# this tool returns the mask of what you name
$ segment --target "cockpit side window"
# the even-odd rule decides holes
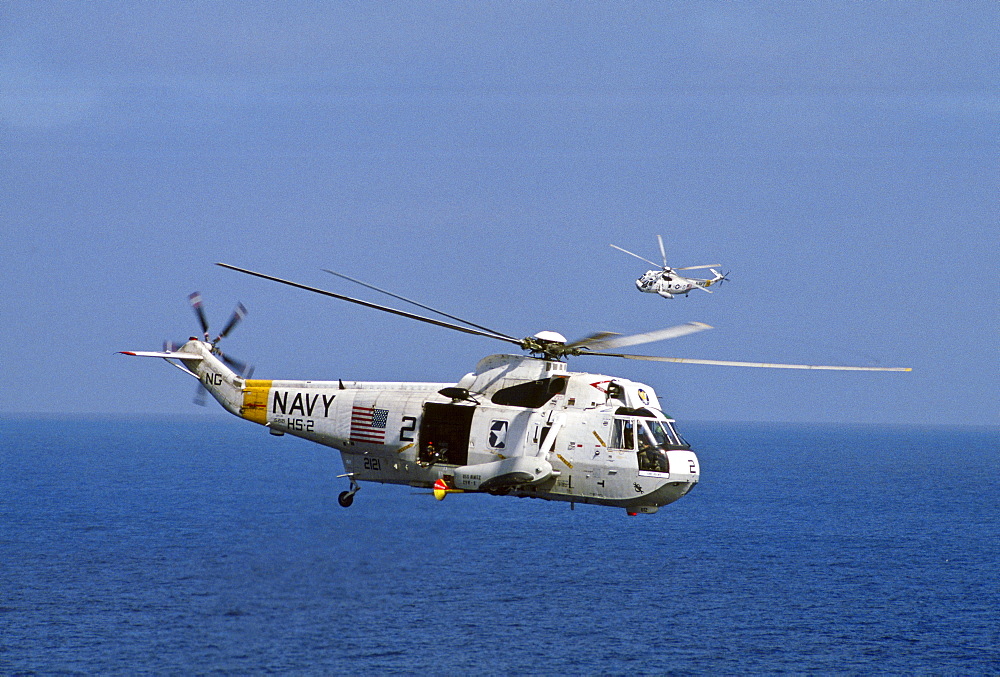
[[[640,428],[638,433],[639,443],[639,449],[637,457],[639,470],[662,473],[669,473],[669,461],[666,450],[670,445],[660,421],[653,420],[639,421]]]
[[[636,423],[634,419],[628,418],[615,418],[611,444],[611,448],[618,449],[635,450],[635,431]]]
[[[640,451],[656,446],[656,443],[645,426],[640,425],[638,432],[638,447]]]

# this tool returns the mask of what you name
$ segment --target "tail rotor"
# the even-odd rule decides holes
[[[214,340],[210,340],[209,324],[204,309],[201,294],[194,291],[189,297],[189,301],[195,312],[205,338],[205,342],[209,344],[212,352],[244,379],[252,377],[254,367],[243,361],[224,354],[218,347],[218,343],[224,338],[229,335],[246,315],[248,311],[242,303],[238,303],[228,322]]]
[[[251,378],[254,371],[254,366],[224,354],[220,350],[216,349],[213,352],[225,363],[233,369],[242,378],[247,379]]]
[[[728,276],[731,271],[727,271],[726,273],[722,274],[713,268],[714,269],[710,269],[712,273],[716,276],[717,280],[715,282],[720,285],[729,279]]]

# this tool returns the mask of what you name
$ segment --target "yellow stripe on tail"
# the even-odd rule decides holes
[[[243,402],[239,412],[241,417],[256,423],[263,425],[267,423],[267,415],[269,395],[272,385],[272,380],[246,380],[243,390]]]

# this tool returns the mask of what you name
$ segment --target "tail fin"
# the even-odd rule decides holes
[[[168,351],[159,352],[155,351],[119,351],[119,354],[123,354],[132,356],[149,357],[184,360],[186,362],[196,362],[205,359],[200,355],[178,351]]]

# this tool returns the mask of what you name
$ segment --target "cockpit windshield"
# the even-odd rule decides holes
[[[667,451],[676,448],[688,448],[687,444],[676,431],[671,422],[654,418],[615,417],[611,447],[618,449],[638,452],[638,463],[640,471],[668,473],[669,469]]]
[[[640,471],[663,472],[669,472],[669,464],[666,452],[669,439],[659,421],[653,420],[641,421],[638,437],[639,442],[638,449],[638,462]]]
[[[648,427],[656,446],[681,446],[682,444],[676,432],[669,423],[657,420],[643,421]]]

